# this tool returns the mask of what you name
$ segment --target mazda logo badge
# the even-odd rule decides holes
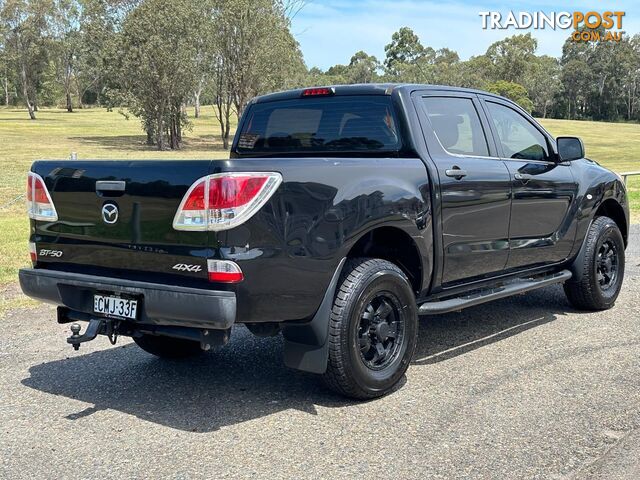
[[[117,222],[119,213],[117,205],[112,203],[108,203],[102,206],[102,213],[103,221],[108,224],[113,224]]]

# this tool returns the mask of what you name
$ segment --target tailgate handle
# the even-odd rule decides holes
[[[96,192],[125,192],[126,182],[124,181],[96,181]]]

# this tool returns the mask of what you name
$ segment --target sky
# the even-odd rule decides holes
[[[559,57],[564,41],[572,30],[517,30],[512,28],[507,30],[483,30],[479,11],[497,11],[505,15],[511,10],[515,13],[521,12],[626,11],[621,28],[630,34],[640,33],[640,3],[636,0],[598,1],[559,0],[463,1],[441,2],[430,0],[308,0],[292,20],[292,32],[300,44],[308,68],[316,66],[324,70],[338,63],[347,64],[354,53],[361,50],[374,55],[380,60],[384,59],[384,46],[390,42],[392,34],[403,26],[411,27],[419,37],[423,45],[436,49],[446,47],[457,51],[463,61],[474,55],[483,54],[489,45],[496,41],[515,34],[531,32],[538,41],[538,53]]]

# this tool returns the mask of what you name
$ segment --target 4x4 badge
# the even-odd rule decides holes
[[[179,271],[194,272],[199,272],[203,269],[201,265],[192,265],[179,263],[173,266],[172,269]]]

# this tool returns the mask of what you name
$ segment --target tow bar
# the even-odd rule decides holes
[[[93,318],[89,322],[84,334],[80,335],[81,327],[78,323],[73,323],[70,327],[72,334],[71,336],[67,338],[67,342],[73,346],[74,350],[78,350],[81,343],[90,341],[96,338],[98,334],[105,334],[109,339],[111,344],[115,345],[118,337],[119,321],[108,321],[104,319],[97,319]]]
[[[65,340],[77,351],[82,343],[93,340],[99,335],[104,335],[108,337],[111,344],[115,345],[119,336],[137,337],[143,335],[158,335],[198,342],[203,350],[209,350],[213,347],[225,345],[230,339],[231,329],[223,330],[167,325],[141,324],[134,324],[125,320],[110,318],[96,318],[86,313],[72,311],[65,307],[58,307],[58,324],[70,324],[71,335]],[[84,333],[80,333],[82,329],[78,321],[89,321]]]

